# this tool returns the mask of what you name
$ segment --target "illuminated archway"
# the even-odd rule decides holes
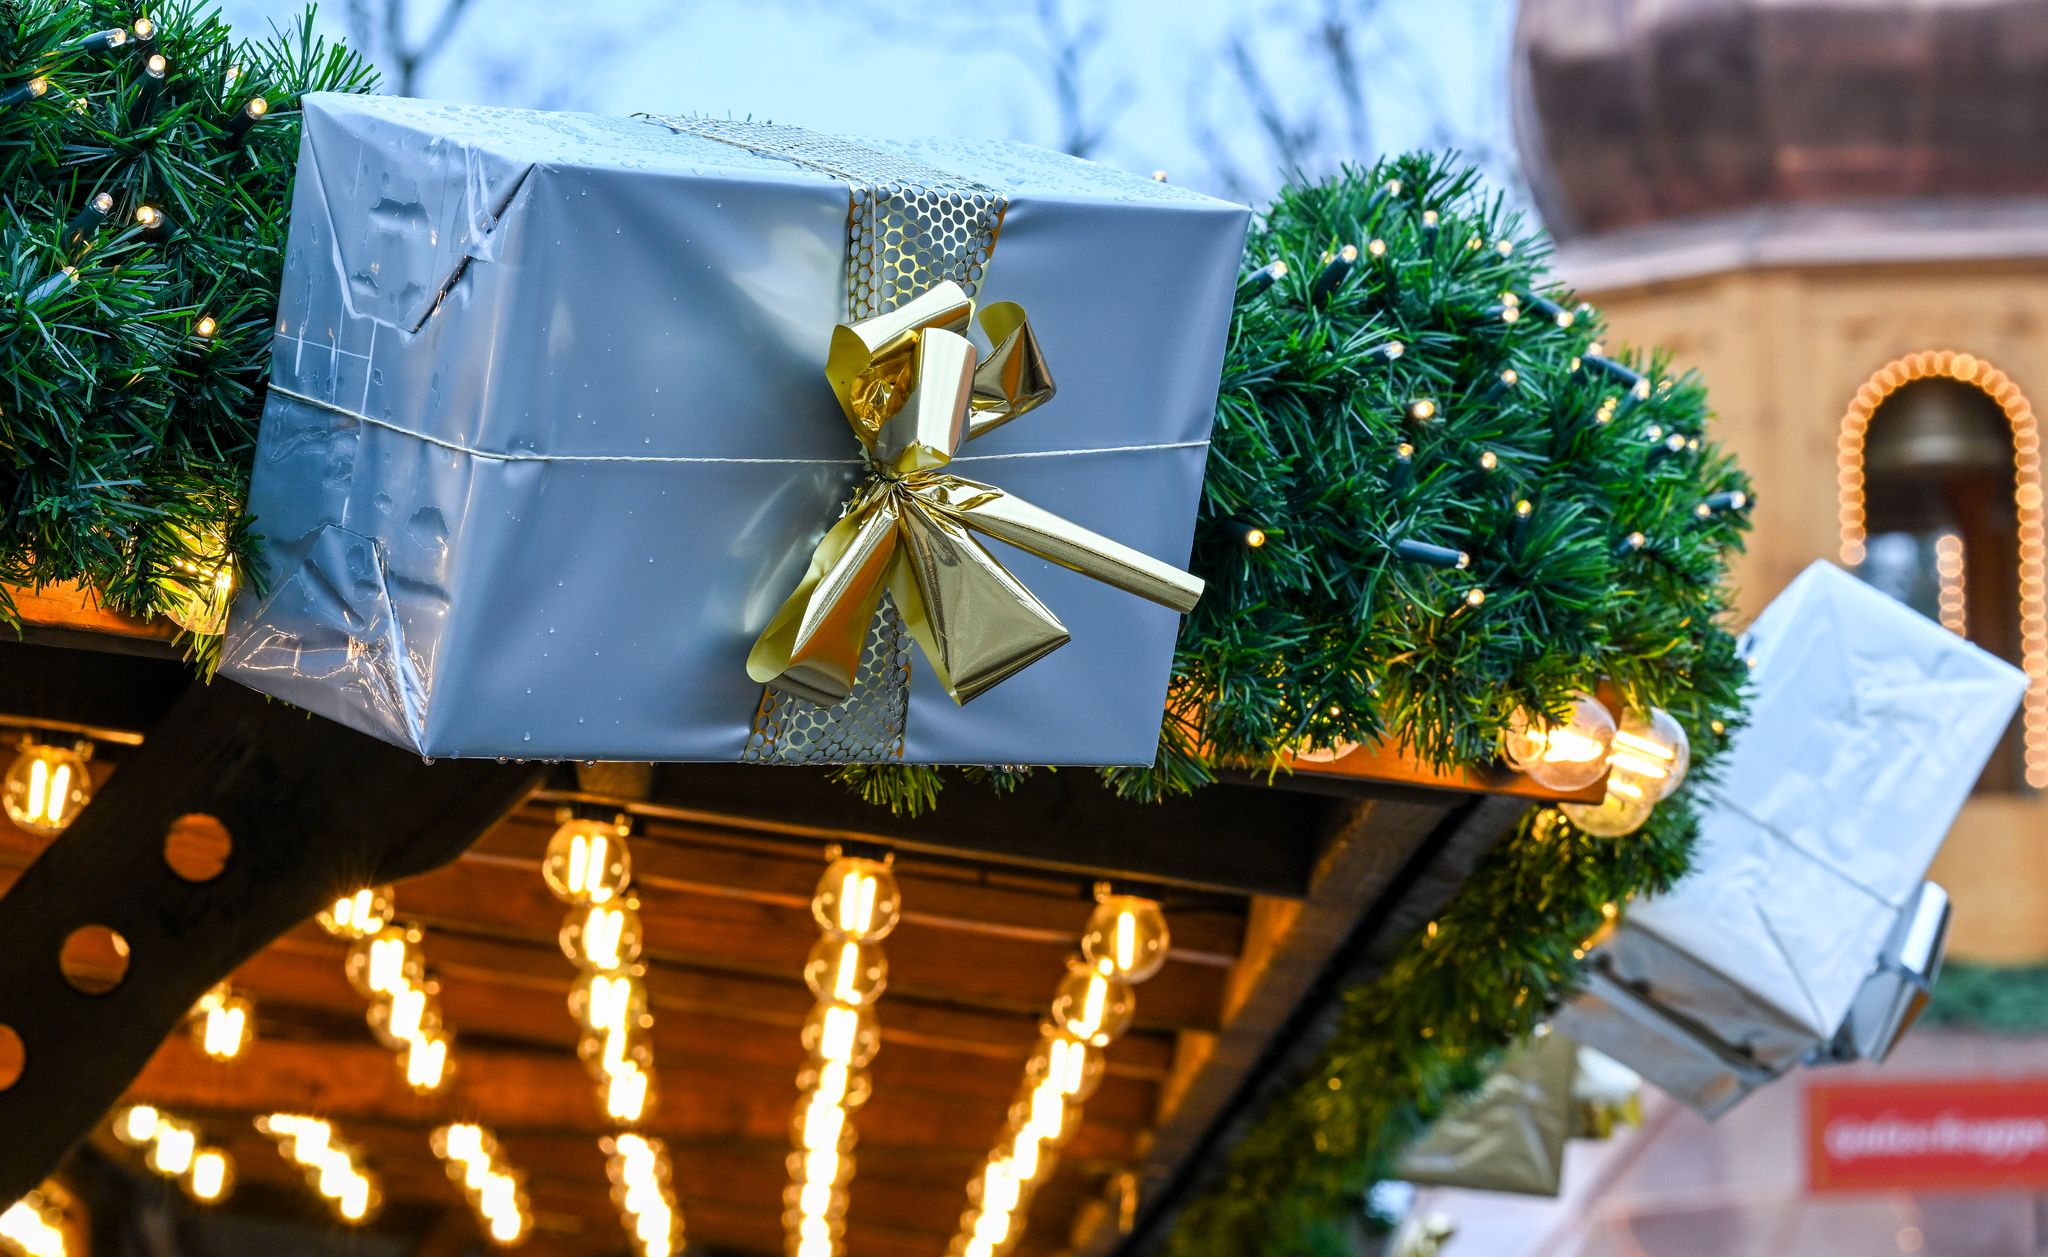
[[[1906,355],[1883,366],[1862,384],[1843,418],[1838,439],[1838,495],[1842,563],[1853,568],[1865,559],[1866,513],[1864,456],[1868,426],[1873,415],[1890,394],[1916,380],[1940,377],[1972,385],[1996,401],[2011,428],[2014,469],[2014,499],[2018,529],[2021,664],[2029,682],[2023,713],[2024,780],[2033,788],[2048,788],[2048,548],[2044,545],[2038,423],[2030,404],[2010,376],[1971,354],[1945,350]]]

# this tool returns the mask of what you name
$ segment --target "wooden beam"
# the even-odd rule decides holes
[[[424,764],[414,756],[224,682],[191,687],[66,832],[15,881],[0,907],[0,1023],[12,1026],[26,1046],[26,1067],[18,1083],[0,1096],[0,1198],[13,1199],[40,1180],[126,1086],[208,986],[348,885],[400,878],[444,863],[521,801],[537,781],[538,769],[482,763]],[[118,930],[130,950],[126,979],[106,994],[89,995],[67,986],[56,961],[69,933],[91,922]],[[180,880],[163,859],[164,838],[175,819],[194,812],[215,817],[233,838],[234,850],[221,876],[200,885]]]
[[[0,727],[56,728],[68,733],[108,731],[132,736],[158,722],[192,682],[191,666],[175,659],[103,654],[14,641],[0,629]]]
[[[740,828],[812,843],[854,839],[928,855],[1090,877],[1118,877],[1160,886],[1239,894],[1257,893],[1294,897],[1305,893],[1321,837],[1343,804],[1323,797],[1223,783],[1193,796],[1140,807],[1120,800],[1089,769],[1035,773],[1011,794],[999,794],[954,775],[939,810],[909,819],[864,804],[821,770],[741,764],[657,764],[650,798],[644,801],[581,794],[570,779],[540,797],[549,801],[606,803],[638,814]]]
[[[176,626],[163,619],[142,620],[107,610],[87,587],[71,582],[55,582],[36,589],[11,584],[3,587],[21,621],[23,638],[28,641],[108,653],[130,653],[174,658],[175,650],[171,643],[178,633]]]
[[[1160,1126],[1141,1175],[1141,1205],[1131,1234],[1121,1236],[1100,1210],[1076,1238],[1079,1257],[1135,1257],[1155,1250],[1189,1200],[1219,1182],[1229,1151],[1274,1099],[1292,1087],[1335,1032],[1344,992],[1379,976],[1413,936],[1441,911],[1483,857],[1531,804],[1519,797],[1479,795],[1448,808],[1390,814],[1384,804],[1365,804],[1330,846],[1313,891],[1284,932],[1265,948],[1256,973],[1247,972],[1243,998]]]

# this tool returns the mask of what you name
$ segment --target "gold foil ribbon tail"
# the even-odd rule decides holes
[[[995,537],[1054,563],[1182,612],[1192,610],[1204,587],[1200,579],[989,485],[945,472],[960,445],[1046,402],[1055,387],[1025,312],[1012,302],[990,306],[980,320],[995,348],[980,361],[964,334],[975,306],[962,288],[945,280],[889,313],[838,326],[828,354],[827,378],[869,460],[870,480],[847,513],[819,542],[804,579],[763,632],[749,656],[749,675],[775,688],[829,706],[851,693],[868,622],[886,589],[954,701],[964,703],[1066,643],[1070,636],[1056,617],[972,535]]]

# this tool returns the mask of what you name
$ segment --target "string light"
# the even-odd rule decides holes
[[[1967,620],[1965,590],[1965,555],[1963,539],[1958,534],[1946,533],[1937,538],[1934,545],[1935,567],[1938,585],[1938,615],[1943,626],[1960,636],[1967,636]]]
[[[0,107],[11,107],[39,99],[49,92],[50,82],[46,77],[38,76],[0,94]]]
[[[87,35],[80,40],[78,46],[83,52],[106,52],[123,46],[128,42],[129,33],[125,28],[114,27]]]
[[[1489,471],[1495,470],[1498,466],[1498,456],[1492,450],[1484,450],[1477,461],[1482,470]]]
[[[1366,252],[1375,259],[1382,258],[1386,255],[1388,247],[1383,239],[1373,238],[1367,243]]]
[[[1264,292],[1279,280],[1284,278],[1291,272],[1288,263],[1280,259],[1276,259],[1253,271],[1244,282],[1244,295],[1249,296]]]
[[[225,1151],[203,1143],[197,1126],[147,1105],[134,1105],[117,1112],[111,1125],[117,1140],[144,1153],[144,1165],[159,1176],[178,1181],[191,1198],[203,1204],[218,1203],[231,1193],[234,1175],[233,1161]]]
[[[1533,504],[1528,498],[1515,501],[1511,520],[1510,537],[1512,545],[1520,549],[1527,541],[1534,509]]]
[[[0,1240],[13,1247],[26,1257],[68,1257],[69,1250],[63,1225],[65,1221],[63,1212],[37,1192],[31,1192],[0,1212]]]
[[[580,970],[568,997],[568,1009],[581,1028],[577,1053],[596,1082],[598,1106],[609,1120],[625,1126],[643,1122],[654,1107],[655,1089],[649,1035],[654,1024],[639,959],[644,945],[638,900],[631,895],[631,859],[627,838],[631,825],[623,815],[604,822],[564,813],[544,857],[542,874],[551,892],[572,908],[558,936],[563,953]]]
[[[1346,244],[1333,254],[1326,254],[1323,259],[1324,265],[1312,283],[1309,296],[1312,304],[1320,305],[1327,301],[1348,275],[1356,263],[1360,251],[1355,245]]]
[[[1394,543],[1393,549],[1400,558],[1437,568],[1449,570],[1468,570],[1471,562],[1469,553],[1452,547],[1447,547],[1412,539],[1401,539]]]
[[[224,633],[237,584],[234,559],[225,526],[216,522],[165,525],[162,532],[167,542],[169,570],[158,578],[157,586],[164,599],[162,614],[188,633],[210,636]]]
[[[1606,770],[1606,760],[1618,727],[1610,711],[1591,694],[1581,692],[1573,696],[1564,722],[1554,722],[1542,713],[1525,708],[1516,710],[1502,734],[1501,755],[1509,766],[1544,787],[1561,793],[1579,790],[1596,783]]]
[[[71,749],[26,739],[12,765],[0,780],[0,807],[17,827],[51,838],[65,830],[92,798],[93,784],[86,762],[92,751],[90,743],[81,742]]]
[[[498,1246],[510,1247],[522,1243],[532,1228],[530,1204],[522,1177],[510,1171],[500,1159],[497,1140],[481,1127],[470,1123],[458,1123],[436,1129],[429,1138],[433,1153],[444,1161],[449,1177],[456,1182],[477,1214],[487,1237]]]
[[[248,997],[232,990],[226,982],[221,982],[204,994],[193,1009],[191,1028],[194,1040],[203,1054],[216,1061],[231,1061],[242,1056],[254,1038],[254,1003]]]
[[[1484,588],[1475,586],[1466,591],[1464,598],[1465,605],[1469,608],[1476,609],[1482,606],[1486,600],[1487,594]]]
[[[160,208],[147,204],[139,205],[134,216],[141,239],[152,242],[160,242],[168,239],[173,230],[173,225],[169,217]]]
[[[317,914],[316,921],[325,932],[335,937],[354,941],[379,932],[392,922],[394,908],[393,891],[387,886],[363,888],[341,897]]]
[[[130,110],[129,121],[131,126],[138,127],[146,124],[153,115],[158,101],[165,86],[168,69],[168,61],[163,55],[152,53],[144,62],[140,80],[141,84]]]
[[[329,1202],[339,1218],[351,1224],[360,1224],[373,1215],[383,1200],[376,1181],[362,1170],[357,1150],[337,1140],[330,1124],[320,1119],[290,1113],[274,1113],[255,1119],[256,1128],[276,1142],[282,1155],[305,1169],[309,1185]]]
[[[133,37],[139,42],[145,44],[153,42],[157,33],[157,28],[153,20],[145,16],[137,18],[132,24]]]
[[[543,860],[542,873],[547,885],[558,898],[573,905],[603,904],[622,893],[631,879],[631,860],[625,839],[630,829],[623,817],[609,822],[571,817],[561,823],[550,840]]]
[[[1614,547],[1615,554],[1619,557],[1635,553],[1644,549],[1647,544],[1647,539],[1645,534],[1639,531],[1632,531],[1623,537]]]
[[[622,1213],[637,1257],[671,1257],[684,1243],[683,1219],[672,1192],[672,1171],[668,1149],[662,1141],[630,1132],[601,1138],[600,1146],[607,1159],[607,1170],[615,1200]]]
[[[1434,400],[1426,398],[1414,399],[1409,405],[1407,412],[1410,418],[1418,422],[1426,422],[1435,418],[1439,412],[1437,404]]]
[[[30,305],[37,304],[75,284],[79,273],[76,267],[66,265],[56,274],[44,280],[27,294],[25,300]]]
[[[1263,547],[1268,539],[1265,531],[1257,526],[1237,520],[1225,520],[1220,527],[1228,538],[1249,549],[1257,549]]]
[[[1421,229],[1426,236],[1434,237],[1440,227],[1440,216],[1437,210],[1427,209],[1421,214]]]
[[[64,247],[68,250],[76,249],[85,243],[89,237],[98,231],[112,214],[115,204],[113,196],[103,191],[94,195],[80,211],[67,224],[64,235]]]
[[[253,96],[227,122],[225,130],[231,141],[236,144],[242,143],[252,128],[267,115],[269,108],[268,100],[261,96]]]
[[[218,330],[217,320],[211,315],[203,315],[195,322],[194,332],[197,337],[203,340],[210,340],[215,336]]]
[[[1677,721],[1661,709],[1628,710],[1613,737],[1606,761],[1608,772],[1606,792],[1600,804],[1564,803],[1558,807],[1575,826],[1595,836],[1620,837],[1633,832],[1647,821],[1657,803],[1669,797],[1683,781],[1690,763],[1689,739]]]
[[[1402,341],[1396,340],[1388,340],[1381,348],[1380,352],[1390,361],[1400,360],[1405,354],[1405,347]]]
[[[319,916],[323,928],[338,937],[353,938],[344,969],[350,985],[371,1001],[365,1019],[378,1040],[400,1054],[399,1067],[408,1087],[424,1095],[439,1091],[453,1074],[453,1035],[444,1023],[438,1007],[438,985],[427,975],[422,947],[424,934],[418,925],[391,923],[392,897],[389,888],[367,888],[337,900]],[[386,922],[373,930],[372,923]]]
[[[1495,249],[1501,257],[1508,257],[1513,254],[1515,246],[1511,239],[1502,239],[1496,242]]]
[[[1413,486],[1413,462],[1415,450],[1411,443],[1401,442],[1396,447],[1393,473],[1393,486],[1396,492],[1404,492]]]
[[[2048,536],[2044,526],[2038,421],[2027,398],[2007,373],[1970,354],[1946,350],[1910,354],[1887,363],[1860,386],[1842,420],[1837,447],[1838,499],[1842,563],[1853,568],[1864,562],[1866,513],[1865,444],[1870,419],[1890,395],[1914,380],[1939,377],[1971,384],[1998,403],[2012,432],[2014,467],[2014,499],[2018,528],[2018,577],[2021,666],[2028,680],[2022,715],[2025,780],[2034,789],[2048,788]]]
[[[863,1071],[879,1047],[879,1031],[871,1008],[886,987],[887,965],[880,944],[900,920],[900,894],[889,859],[835,853],[815,888],[811,910],[822,932],[805,965],[804,978],[818,1000],[801,1036],[810,1058],[798,1078],[799,1099],[791,1121],[792,1152],[785,1224],[791,1251],[802,1257],[834,1257],[841,1252],[841,1227],[853,1166],[850,1152],[854,1136],[851,1112],[863,1103],[872,1089]]]
[[[1028,1060],[1021,1089],[1008,1114],[1008,1125],[967,1189],[970,1206],[948,1252],[959,1257],[994,1257],[1020,1241],[1032,1193],[1049,1175],[1057,1151],[1078,1127],[1083,1106],[1100,1082],[1104,1069],[1103,1049],[1129,1026],[1136,1005],[1132,984],[1155,976],[1170,949],[1170,934],[1158,903],[1142,896],[1112,893],[1107,885],[1096,886],[1098,905],[1081,940],[1082,951],[1057,989],[1042,1039]]]

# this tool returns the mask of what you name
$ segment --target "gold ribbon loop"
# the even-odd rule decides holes
[[[1066,628],[971,535],[978,532],[1185,614],[1204,590],[1196,577],[990,486],[943,471],[961,446],[1051,399],[1056,389],[1026,315],[1016,303],[993,303],[979,320],[995,348],[980,361],[966,335],[976,307],[957,283],[943,281],[890,313],[836,327],[828,354],[827,377],[869,459],[870,479],[815,548],[806,575],[757,640],[747,660],[750,677],[826,707],[851,693],[868,627],[886,589],[951,697],[963,704],[1069,641]]]

